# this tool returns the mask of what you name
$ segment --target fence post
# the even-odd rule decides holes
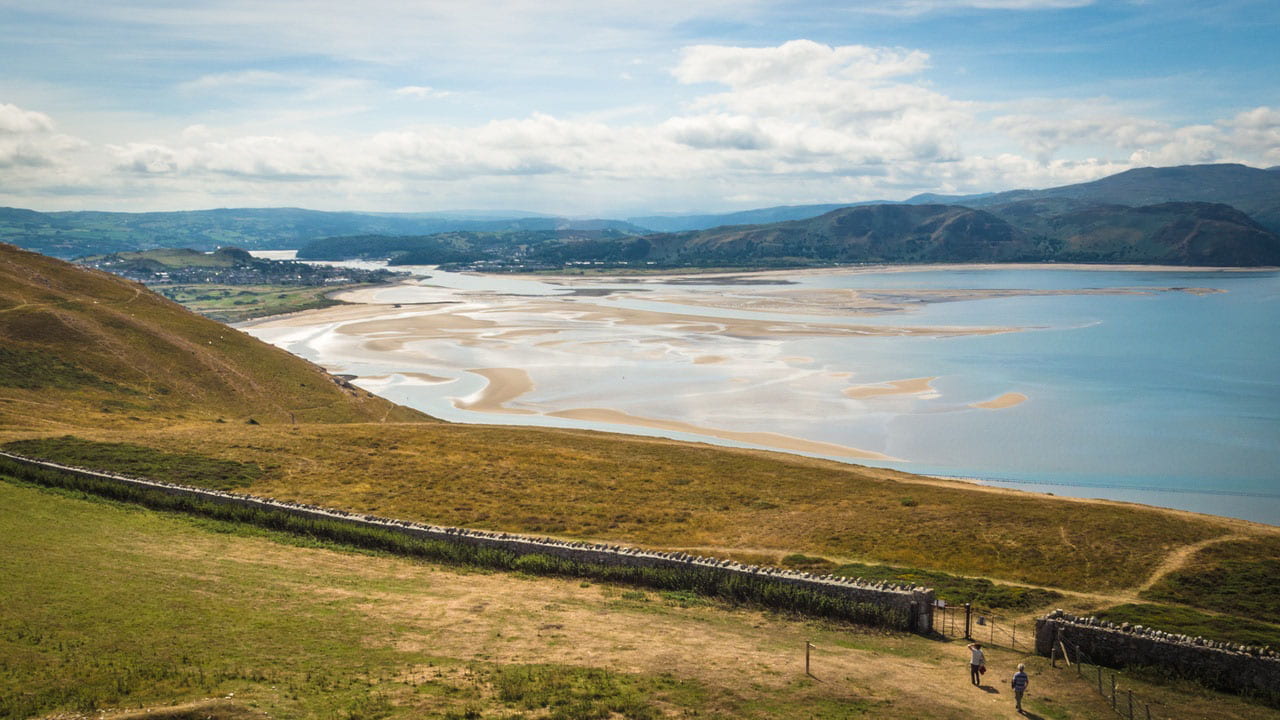
[[[1129,720],[1133,720],[1133,693],[1132,689],[1128,689],[1128,708]]]
[[[1145,705],[1146,716],[1146,720],[1151,720],[1151,715],[1149,703]]]
[[[1115,710],[1117,706],[1116,687],[1116,677],[1114,673],[1110,673],[1111,683],[1111,705],[1113,710]]]
[[[965,611],[965,630],[964,639],[971,640],[971,621],[972,609],[970,603],[964,603]]]
[[[1101,696],[1105,697],[1106,696],[1104,691],[1103,684],[1102,670],[1101,666],[1097,666],[1098,680],[1098,690]]]

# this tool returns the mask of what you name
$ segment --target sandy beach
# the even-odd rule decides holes
[[[600,408],[581,408],[545,413],[550,416],[582,420],[593,422],[644,427],[679,432],[753,444],[765,447],[793,452],[808,453],[852,459],[895,460],[891,456],[841,445],[807,440],[771,432],[733,431],[699,426],[685,422],[641,417],[615,410]]]
[[[525,414],[536,414],[532,410],[506,407],[505,404],[535,389],[533,383],[526,370],[515,368],[468,369],[468,371],[486,378],[488,383],[473,400],[457,399],[453,401],[454,406],[460,409],[488,413]]]
[[[1014,407],[1028,400],[1027,396],[1021,393],[1015,392],[1009,392],[1003,394],[996,398],[988,401],[983,402],[971,403],[970,407],[985,409],[1002,409]]]
[[[681,421],[649,418],[609,408],[576,408],[539,413],[532,409],[506,407],[506,404],[532,391],[534,384],[526,371],[518,368],[487,368],[468,370],[488,380],[485,387],[470,399],[453,399],[456,408],[477,412],[500,414],[536,414],[591,422],[651,428],[752,444],[768,448],[851,459],[892,460],[896,459],[881,453],[830,443],[808,440],[777,433],[757,431],[737,431],[701,426]]]
[[[922,377],[868,385],[853,386],[842,391],[844,395],[853,399],[860,399],[888,395],[906,395],[927,393],[933,391],[932,383],[937,377]]]

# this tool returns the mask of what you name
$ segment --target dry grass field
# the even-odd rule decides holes
[[[471,718],[1016,718],[1004,680],[1017,662],[1029,662],[1033,685],[1028,706],[1036,718],[1106,718],[1101,701],[1072,673],[998,649],[990,652],[990,679],[981,690],[968,684],[964,644],[812,621],[675,594],[583,582],[471,571],[339,548],[303,544],[296,538],[0,482],[1,573],[25,580],[0,586],[0,716],[112,717]],[[1156,701],[1162,717],[1238,720],[1276,717],[1276,711],[1201,691],[1163,687],[1125,678],[1125,685]],[[813,642],[811,678],[804,675],[804,642]]]
[[[777,562],[786,554],[803,553],[838,561],[867,560],[1088,592],[1116,591],[1139,585],[1165,556],[1184,545],[1231,533],[1233,522],[1117,503],[1074,501],[1012,491],[977,489],[970,485],[780,454],[732,450],[660,440],[586,432],[441,424],[338,424],[301,426],[194,423],[179,425],[141,423],[127,431],[78,429],[77,434],[100,441],[134,441],[158,449],[254,463],[265,471],[245,489],[256,494],[434,523],[752,556]]]

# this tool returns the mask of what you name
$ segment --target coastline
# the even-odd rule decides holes
[[[456,398],[452,400],[454,407],[472,412],[498,414],[540,415],[611,425],[634,426],[744,443],[779,450],[851,459],[893,461],[898,459],[880,453],[837,444],[811,440],[767,431],[738,431],[707,427],[681,421],[645,417],[610,408],[574,408],[542,412],[524,408],[511,408],[507,404],[536,389],[528,372],[519,368],[486,368],[467,370],[486,379],[485,387],[466,398]]]
[[[766,317],[767,304],[784,293],[825,292],[830,281],[780,288],[770,283],[672,285],[654,293],[608,287],[590,294],[540,286],[497,274],[492,284],[442,273],[340,295],[345,300],[367,303],[262,319],[263,333],[341,372],[357,371],[371,377],[405,374],[389,397],[454,421],[504,424],[503,416],[524,416],[511,422],[623,432],[629,427],[671,433],[670,437],[853,461],[888,462],[905,471],[945,472],[948,460],[922,444],[962,435],[908,436],[917,422],[932,429],[990,424],[1001,436],[1023,437],[1011,462],[955,464],[956,469],[980,468],[1009,477],[1038,477],[1027,455],[1059,459],[1049,446],[1044,457],[1022,429],[1040,421],[1066,395],[1066,388],[1042,386],[1024,376],[967,376],[953,363],[923,362],[961,347],[972,357],[981,358],[981,336],[1031,330],[1029,336],[1050,340],[1064,332],[1092,332],[1098,321],[1039,325],[1035,314],[988,313],[985,304],[944,310],[915,320],[796,317],[789,308]],[[1117,313],[1169,304],[1157,298],[1128,300],[1124,297],[1177,292],[1176,307],[1212,315],[1224,300],[1192,300],[1206,289],[1165,287],[1160,277],[1110,282],[1105,278],[1035,280],[1031,274],[1024,291],[999,288],[1022,280],[947,279],[919,281],[924,291],[881,289],[895,280],[876,280],[877,302],[899,301],[908,308],[997,297],[991,307],[1059,307],[1047,295],[1115,296],[1066,301],[1078,307],[1111,307]],[[859,266],[858,273],[992,269],[1153,271],[1151,266],[1038,265]],[[1276,514],[1269,499],[1250,511],[1231,499],[1201,502],[1190,497],[1154,503],[1264,521]],[[686,422],[680,408],[703,402],[722,404],[712,428]],[[1216,298],[1241,286],[1271,288],[1271,278],[1229,280],[1199,279]],[[699,310],[697,296],[754,301],[760,305]],[[1141,473],[1122,463],[1113,497],[1124,503],[1128,482],[1139,483]],[[884,363],[885,347],[914,348],[902,366]],[[444,373],[456,382],[459,373],[477,374],[485,381],[445,386],[431,382]],[[966,324],[1003,318],[1028,323],[1026,327],[971,327]],[[534,388],[522,366],[536,370],[542,396],[535,403],[524,400]],[[808,268],[802,274],[849,274],[851,268]],[[572,284],[610,284],[603,276],[569,279]],[[997,290],[969,292],[967,282],[993,284]],[[1269,269],[1212,268],[1245,276]],[[1195,487],[1175,471],[1170,487]],[[1040,401],[1026,410],[1010,410],[1028,403],[1029,388]],[[1160,270],[1184,273],[1196,269],[1171,265]],[[1027,340],[1007,340],[1000,347],[1023,347]],[[688,291],[675,306],[661,300]],[[412,379],[405,369],[433,376]],[[627,280],[660,282],[657,275]],[[733,277],[740,272],[695,277]],[[775,276],[796,271],[763,271]]]

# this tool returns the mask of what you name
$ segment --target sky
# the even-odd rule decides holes
[[[1280,166],[1280,3],[1275,0],[795,0],[426,0],[210,0],[186,3],[169,0],[0,0],[0,205],[45,210],[145,211],[245,207],[406,212],[484,209],[599,217],[734,210],[792,204],[901,200],[921,192],[968,193],[1046,187],[1090,180],[1135,167],[1224,162]]]

